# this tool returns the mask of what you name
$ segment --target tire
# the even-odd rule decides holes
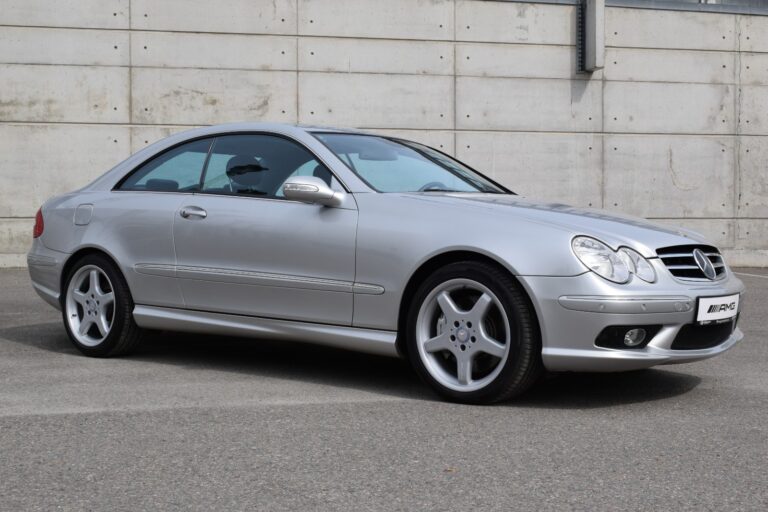
[[[533,308],[518,282],[504,270],[492,264],[471,261],[451,263],[433,272],[418,288],[409,307],[406,325],[406,350],[409,360],[421,378],[441,396],[451,401],[474,404],[487,404],[506,400],[519,395],[532,386],[543,372],[540,332]]]
[[[98,254],[91,254],[85,256],[76,262],[67,274],[62,295],[62,315],[64,324],[70,339],[77,349],[87,356],[96,357],[110,357],[128,354],[136,348],[141,339],[142,331],[135,322],[132,315],[134,304],[126,280],[108,257]]]

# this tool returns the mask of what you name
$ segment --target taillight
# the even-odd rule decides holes
[[[33,238],[38,238],[43,234],[44,228],[44,222],[41,208],[36,213],[35,219],[35,223],[33,231]]]

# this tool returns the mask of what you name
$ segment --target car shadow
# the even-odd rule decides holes
[[[235,337],[168,332],[151,332],[131,359],[166,364],[182,365],[190,369],[212,369],[307,382],[362,390],[383,395],[412,399],[430,399],[429,390],[424,387],[405,360],[378,356],[305,343],[277,340],[257,340]]]
[[[579,409],[588,409],[654,401],[670,398],[688,393],[700,384],[701,378],[694,375],[656,368],[616,373],[567,373],[549,374],[526,394],[515,401],[513,405],[520,407]]]
[[[232,337],[164,332],[150,332],[138,350],[125,359],[157,364],[180,366],[191,370],[204,369],[264,376],[358,389],[384,395],[417,400],[437,400],[437,396],[421,383],[405,360],[375,356],[338,349],[302,343],[271,340],[255,340]],[[666,399],[684,394],[695,388],[702,380],[696,376],[664,369],[651,369],[622,373],[572,373],[550,374],[520,398],[501,405],[512,407],[583,409],[610,407]],[[50,352],[82,357],[69,340],[60,323],[55,322],[0,329],[0,338]]]
[[[120,359],[153,364],[169,365],[191,370],[212,370],[281,379],[286,379],[359,390],[392,397],[431,400],[435,398],[413,372],[407,362],[401,359],[375,356],[362,353],[303,343],[274,340],[255,340],[246,338],[169,332],[150,331],[135,352]],[[57,322],[0,329],[0,340],[6,340],[54,353],[75,357],[83,357],[70,341],[61,324]]]

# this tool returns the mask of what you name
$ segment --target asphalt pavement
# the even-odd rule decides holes
[[[748,290],[740,323],[746,340],[721,357],[703,362],[621,374],[553,375],[521,400],[486,408],[442,403],[421,384],[405,362],[301,344],[155,333],[134,356],[117,359],[92,359],[80,355],[69,343],[58,313],[34,295],[24,270],[0,270],[0,511],[51,510],[135,511],[140,510],[653,510],[768,510],[768,271],[758,269],[740,269]]]

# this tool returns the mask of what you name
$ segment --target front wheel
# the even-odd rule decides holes
[[[451,400],[468,403],[491,403],[507,399],[520,394],[530,387],[542,372],[540,335],[533,310],[520,286],[508,273],[493,265],[477,262],[461,262],[448,265],[436,271],[424,281],[416,292],[408,314],[406,339],[408,356],[419,375],[442,396]]]
[[[140,341],[141,331],[133,319],[132,312],[134,305],[126,281],[109,259],[102,255],[92,254],[82,258],[72,267],[65,281],[65,292],[62,303],[62,311],[65,328],[72,342],[80,351],[89,356],[104,357],[126,354],[135,348]]]

